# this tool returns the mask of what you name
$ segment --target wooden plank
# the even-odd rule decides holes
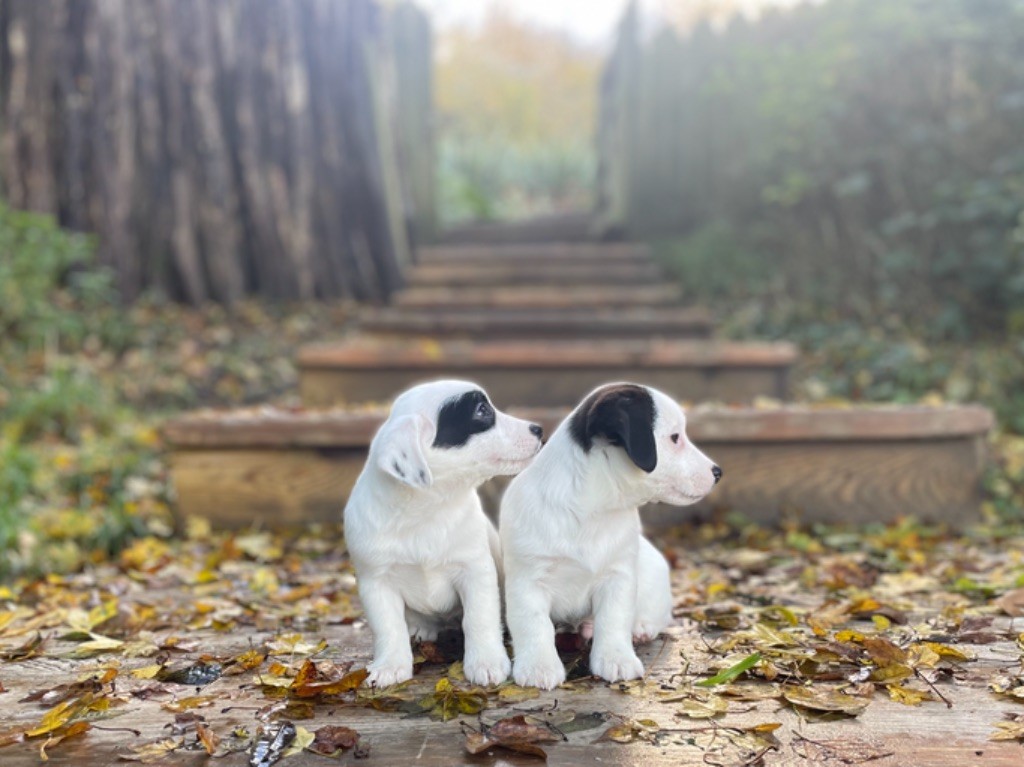
[[[406,274],[407,285],[411,287],[482,287],[524,285],[564,285],[569,286],[581,284],[604,285],[641,285],[661,282],[664,278],[659,268],[654,263],[587,260],[543,263],[504,261],[492,262],[470,262],[463,264],[426,264],[413,267]]]
[[[713,329],[713,321],[709,312],[699,307],[664,307],[621,309],[577,309],[483,310],[454,308],[433,311],[384,307],[366,309],[359,316],[360,331],[380,337],[408,339],[417,336],[476,339],[526,339],[565,340],[586,338],[609,339],[631,338],[640,339],[663,338],[709,338]]]
[[[676,284],[614,286],[585,284],[572,286],[524,285],[484,288],[410,287],[397,292],[391,297],[394,306],[423,309],[458,307],[484,309],[521,307],[526,308],[595,307],[637,307],[675,305],[681,300],[681,291]]]
[[[502,366],[449,368],[442,365],[434,368],[367,368],[345,370],[314,368],[300,370],[299,389],[303,404],[314,407],[387,401],[416,382],[454,375],[479,382],[498,403],[529,402],[542,406],[568,406],[576,403],[582,393],[609,381],[640,378],[657,388],[681,392],[694,401],[750,402],[759,397],[783,398],[787,395],[788,366],[770,367],[663,367],[654,369],[605,365],[556,367],[552,366],[512,368]]]
[[[171,469],[177,500],[176,509],[182,518],[193,515],[208,518],[220,529],[242,528],[254,525],[283,529],[317,522],[336,523],[340,520],[345,501],[366,460],[366,440],[360,448],[246,449],[176,450],[171,458]]]
[[[688,413],[688,435],[699,444],[738,445],[745,449],[754,444],[784,442],[901,442],[983,436],[995,426],[992,411],[978,405],[909,406],[893,405],[862,405],[846,407],[790,406],[771,410],[747,407],[716,407],[691,409]],[[267,407],[227,411],[205,410],[173,418],[164,424],[161,432],[172,448],[365,448],[387,414],[387,406],[358,409],[292,410]],[[569,408],[533,408],[511,407],[509,413],[539,423],[549,435],[568,414]]]
[[[439,343],[423,342],[378,342],[357,338],[348,341],[305,345],[298,350],[297,363],[300,369],[354,370],[359,369],[422,369],[427,371],[483,367],[494,368],[539,368],[592,367],[622,368],[634,372],[639,369],[779,368],[791,366],[797,360],[797,349],[790,343],[750,343],[697,340],[617,340],[598,345],[591,342],[557,341],[542,344],[528,341],[488,341],[472,342],[455,340]]]
[[[980,481],[986,460],[986,435],[992,424],[992,414],[982,407],[948,407],[934,408],[865,407],[827,410],[795,409],[766,412],[748,408],[692,411],[688,431],[694,442],[724,468],[725,478],[704,503],[684,509],[655,505],[643,510],[646,526],[662,530],[717,508],[735,510],[758,522],[773,523],[794,514],[807,521],[843,522],[890,521],[907,515],[960,527],[978,519],[982,499]],[[246,411],[230,414],[210,412],[173,420],[164,427],[164,435],[172,447],[172,474],[180,514],[207,516],[221,528],[251,525],[287,526],[317,521],[335,521],[365,460],[366,447],[387,413],[385,409],[359,411]],[[512,409],[516,415],[541,423],[549,435],[565,415],[565,410]],[[495,480],[481,488],[490,512],[496,512],[506,480]],[[800,429],[784,427],[800,415],[805,418]],[[745,418],[759,426],[753,429],[738,425]],[[780,423],[781,436],[766,427]],[[812,435],[814,421],[819,422],[818,436]],[[876,435],[870,429],[885,424]]]

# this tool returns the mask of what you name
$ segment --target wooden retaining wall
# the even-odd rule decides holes
[[[377,342],[357,338],[351,341],[302,347],[298,353],[299,387],[303,403],[309,407],[387,401],[414,383],[441,377],[460,377],[479,382],[501,407],[523,402],[535,406],[573,406],[586,391],[609,381],[640,378],[646,383],[694,401],[749,402],[760,396],[786,398],[788,374],[797,357],[796,348],[787,343],[747,344],[695,340],[613,341],[550,341],[543,343],[513,341]]]
[[[667,527],[717,507],[737,511],[763,523],[777,522],[782,514],[797,514],[807,521],[860,523],[891,520],[908,515],[957,527],[978,520],[987,435],[994,422],[991,412],[979,406],[910,407],[874,406],[837,408],[788,407],[776,410],[741,408],[693,410],[689,415],[688,436],[724,468],[724,480],[702,504],[682,509],[654,505],[644,510],[645,523],[652,528]],[[365,461],[367,446],[385,416],[385,410],[293,412],[261,408],[247,411],[198,413],[166,423],[163,433],[172,450],[171,467],[179,514],[207,516],[217,527],[238,527],[256,524],[274,527],[338,520],[349,492]],[[513,410],[517,415],[541,423],[549,435],[568,411],[564,410]],[[502,482],[486,484],[482,497],[494,511]]]

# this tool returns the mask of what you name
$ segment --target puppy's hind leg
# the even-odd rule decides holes
[[[408,625],[405,618],[405,607],[403,598],[395,588],[379,577],[364,577],[359,580],[359,591],[365,614],[373,635],[374,645],[374,659],[368,667],[369,673],[367,680],[368,684],[384,687],[408,680],[412,677],[413,667]]]
[[[632,631],[634,643],[647,643],[659,635],[672,621],[672,602],[669,565],[664,556],[645,538],[641,536],[637,560],[637,593],[635,621]]]

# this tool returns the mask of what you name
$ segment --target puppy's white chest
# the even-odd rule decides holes
[[[394,565],[392,572],[393,579],[407,606],[411,609],[421,613],[445,615],[455,611],[459,608],[458,596],[453,584],[459,575],[458,568],[451,566]]]

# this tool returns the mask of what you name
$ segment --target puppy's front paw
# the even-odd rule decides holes
[[[368,666],[369,674],[365,683],[370,686],[385,687],[400,683],[411,679],[413,672],[412,664],[383,662],[375,661]]]
[[[644,673],[643,664],[630,647],[610,650],[592,651],[590,658],[590,669],[593,674],[610,682],[630,680],[642,677]]]
[[[504,682],[509,676],[511,669],[511,663],[503,646],[499,646],[485,651],[466,651],[463,667],[466,678],[472,683],[484,686],[493,686]]]
[[[513,677],[516,684],[522,687],[535,687],[545,690],[554,689],[565,681],[565,668],[555,653],[554,657],[541,659],[516,658],[513,667]]]

